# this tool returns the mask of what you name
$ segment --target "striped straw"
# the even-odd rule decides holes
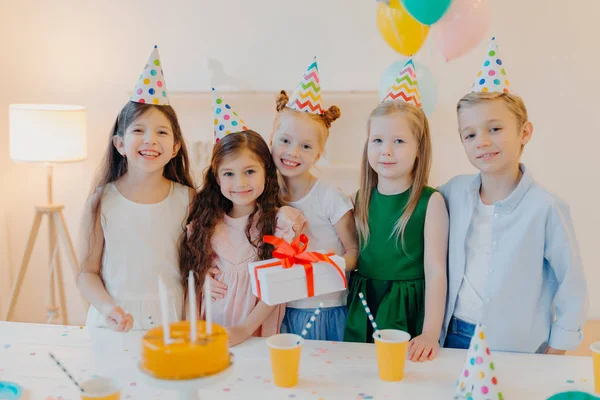
[[[323,306],[323,305],[322,301],[317,308],[314,312],[312,316],[310,317],[309,321],[304,328],[301,333],[302,338],[303,338],[307,335],[308,331],[312,326],[316,319],[316,318],[320,313]],[[301,344],[298,340],[297,345]]]
[[[369,319],[372,325],[375,334],[376,332],[378,337],[382,337],[381,336],[378,332],[377,334],[378,329],[377,325],[371,312],[369,308],[362,292],[359,292],[359,297],[361,300],[362,304]]]
[[[84,394],[84,390],[80,385],[72,376],[66,369],[56,358],[52,353],[49,353],[49,355],[56,364],[58,366],[62,369],[62,370],[68,377],[78,388]]]

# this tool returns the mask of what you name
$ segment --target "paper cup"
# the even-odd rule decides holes
[[[593,367],[594,374],[595,390],[595,394],[600,394],[600,342],[594,342],[590,347],[592,351]]]
[[[120,387],[114,379],[105,377],[98,377],[82,382],[81,387],[85,390],[81,395],[81,400],[120,400]]]
[[[298,382],[300,358],[301,350],[304,340],[301,336],[293,334],[279,334],[271,336],[266,342],[270,349],[270,353],[274,384],[279,387],[288,388],[296,386]]]
[[[373,337],[375,342],[378,366],[380,379],[384,381],[399,381],[403,380],[405,361],[407,354],[407,346],[411,336],[406,332],[393,329],[385,329],[374,332]]]

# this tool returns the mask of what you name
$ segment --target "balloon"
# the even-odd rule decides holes
[[[488,0],[454,0],[446,13],[432,28],[434,39],[439,49],[447,61],[455,59],[465,54],[480,42],[487,32],[490,17]]]
[[[437,89],[438,85],[437,80],[430,70],[422,64],[414,61],[423,110],[428,117],[434,112],[437,102]],[[400,71],[404,66],[408,58],[402,56],[399,60],[391,64],[384,72],[380,80],[379,93],[380,102],[382,101],[389,91]]]
[[[383,2],[378,2],[377,9],[377,25],[382,36],[387,43],[395,50],[403,55],[409,56],[415,54],[420,48],[424,42],[429,32],[429,27],[420,23],[416,20],[404,9],[399,0],[390,0],[388,5]]]
[[[444,14],[448,9],[452,1],[453,0],[401,0],[404,7],[416,20],[426,25],[431,25],[437,22]]]

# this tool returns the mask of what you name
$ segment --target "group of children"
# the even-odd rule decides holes
[[[494,350],[561,354],[579,345],[587,311],[586,283],[568,205],[534,181],[530,172],[519,160],[534,131],[522,99],[508,91],[509,84],[494,39],[471,92],[458,101],[459,137],[471,164],[480,171],[477,175],[456,177],[437,189],[428,186],[432,155],[429,123],[422,109],[414,64],[408,60],[385,99],[369,114],[358,192],[349,198],[334,186],[312,176],[311,169],[323,154],[331,125],[340,115],[339,107],[322,108],[317,60],[309,66],[290,98],[284,90],[277,96],[275,117],[268,144],[259,133],[248,128],[238,114],[215,92],[213,103],[215,144],[198,193],[191,180],[185,142],[174,110],[169,104],[161,62],[155,47],[131,97],[114,123],[102,169],[89,197],[83,220],[85,238],[78,286],[90,303],[87,326],[108,326],[115,330],[148,329],[160,320],[160,303],[156,289],[158,275],[167,284],[170,320],[184,319],[188,301],[187,276],[192,271],[199,294],[206,278],[212,281],[212,293],[205,293],[197,301],[201,319],[205,302],[212,302],[212,321],[226,327],[233,346],[252,336],[269,336],[279,332],[300,333],[321,301],[325,306],[306,338],[333,341],[372,342],[373,331],[358,294],[362,292],[379,328],[404,330],[410,334],[409,358],[414,361],[432,360],[441,347],[467,348],[477,324],[484,324],[490,347]],[[277,306],[268,306],[252,294],[248,262],[272,258],[273,247],[262,239],[269,234],[291,241],[303,232],[309,239],[308,250],[325,249],[343,257],[349,278],[348,290],[304,299]]]

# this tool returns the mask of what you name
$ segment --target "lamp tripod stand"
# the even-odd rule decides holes
[[[15,303],[19,295],[21,287],[39,231],[44,214],[48,217],[49,227],[49,242],[50,264],[48,278],[48,294],[46,302],[47,312],[47,323],[51,323],[56,318],[61,317],[63,324],[67,324],[68,318],[64,288],[64,281],[59,254],[59,247],[55,237],[57,232],[75,277],[77,276],[78,264],[75,252],[65,221],[63,213],[64,205],[53,203],[52,186],[53,165],[46,162],[47,178],[47,196],[48,204],[36,205],[36,213],[19,270],[11,291],[7,307],[3,320],[9,320],[13,312]],[[56,306],[56,294],[55,287],[58,288],[58,294],[60,306]]]

